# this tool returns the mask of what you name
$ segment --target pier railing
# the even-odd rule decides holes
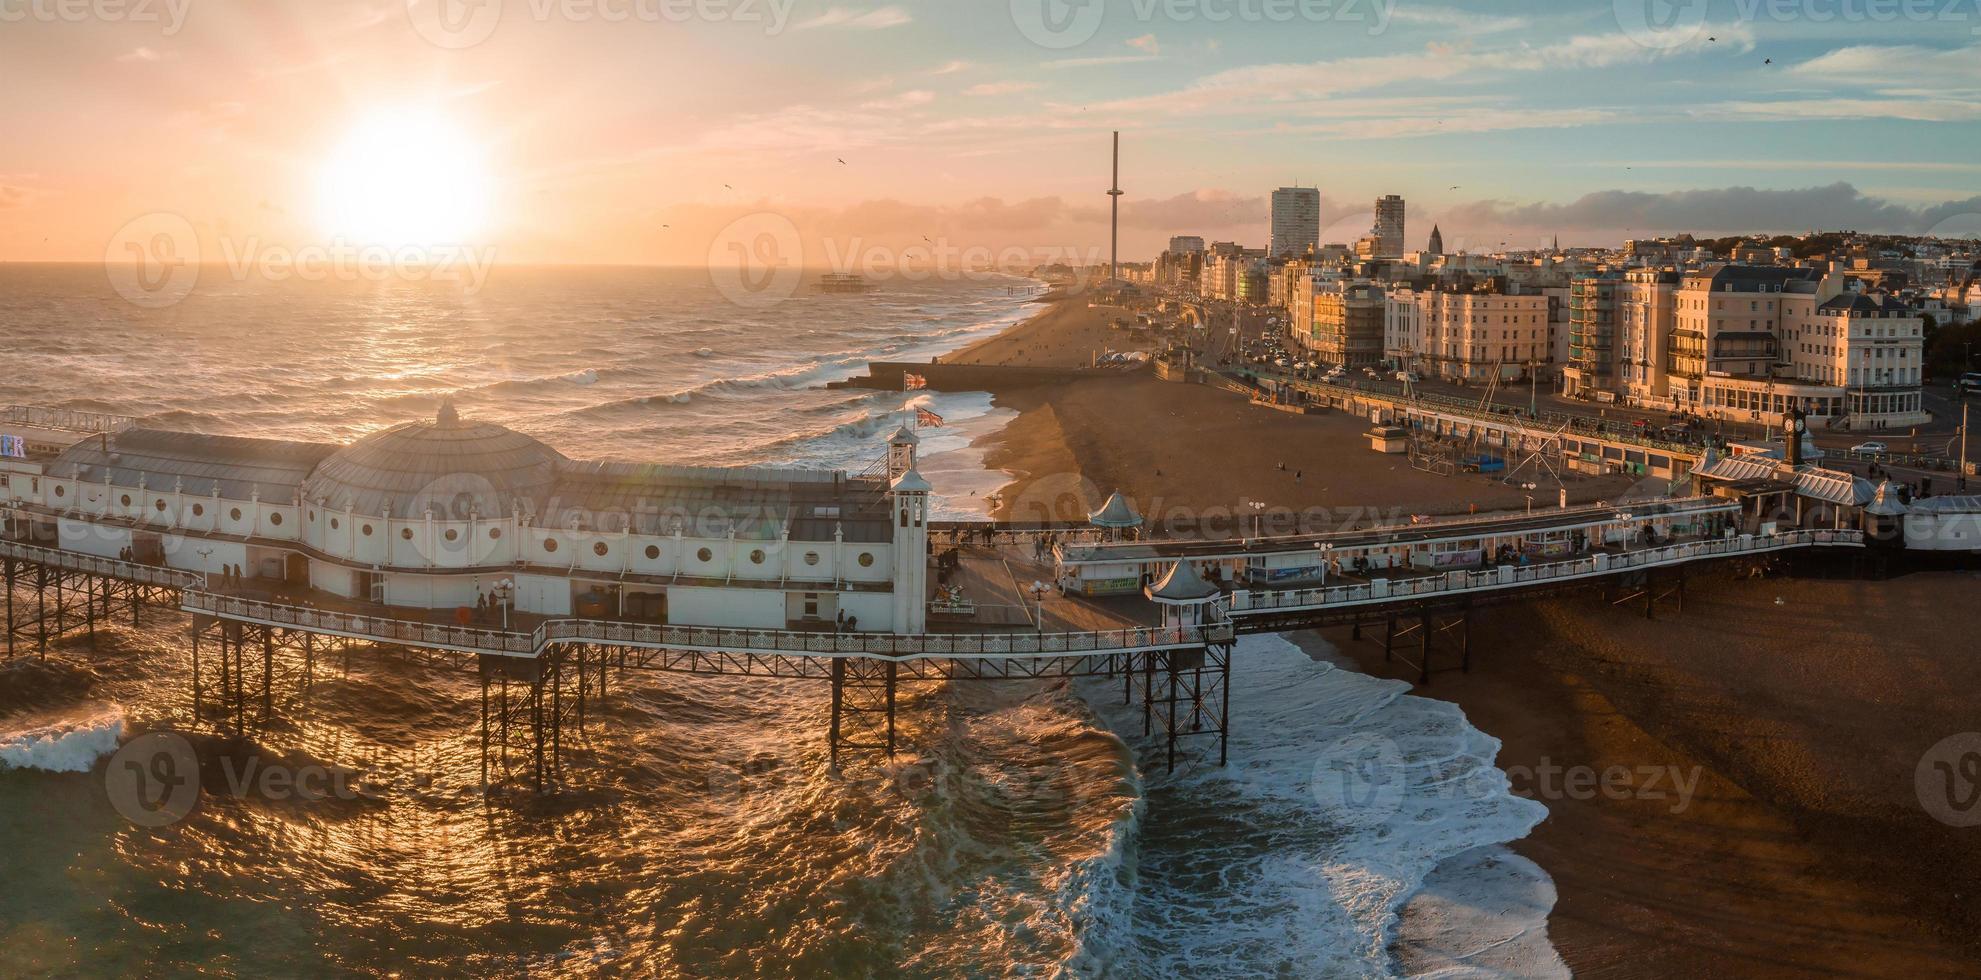
[[[48,548],[12,541],[0,541],[0,557],[24,560],[67,571],[105,576],[152,586],[189,590],[204,588],[205,580],[202,575],[181,570]]]
[[[193,612],[379,642],[457,651],[531,657],[552,643],[584,643],[773,656],[852,656],[899,660],[934,658],[990,659],[1193,648],[1233,640],[1236,630],[1228,623],[1186,627],[1149,627],[1087,632],[947,634],[830,633],[654,625],[583,619],[551,619],[530,632],[455,626],[320,609],[193,591],[184,595],[183,608]]]
[[[1630,570],[1681,564],[1692,561],[1815,546],[1861,547],[1865,540],[1863,531],[1814,529],[1683,543],[1613,554],[1599,553],[1581,558],[1524,566],[1507,565],[1476,571],[1458,571],[1400,579],[1376,579],[1364,584],[1297,590],[1240,590],[1231,594],[1228,609],[1234,617],[1267,612],[1384,604],[1430,595],[1509,590],[1559,581],[1592,578]]]

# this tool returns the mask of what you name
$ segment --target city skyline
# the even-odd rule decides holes
[[[1070,252],[1106,243],[1107,132],[1122,130],[1122,256],[1147,261],[1175,234],[1265,243],[1272,187],[1323,182],[1321,241],[1352,242],[1367,231],[1367,201],[1392,192],[1411,200],[1411,227],[1441,226],[1451,250],[1615,244],[1627,237],[1817,230],[1976,233],[1981,43],[1960,28],[1978,13],[1821,19],[1797,6],[1680,5],[1703,18],[1650,29],[1612,3],[1568,11],[1540,3],[1337,5],[1324,21],[1276,22],[1261,8],[1212,24],[1202,4],[1096,4],[1097,20],[1037,21],[1026,2],[956,9],[884,5],[764,4],[702,21],[669,19],[661,5],[488,4],[496,19],[436,20],[442,0],[379,0],[335,6],[182,3],[90,19],[26,15],[0,36],[0,54],[24,89],[62,93],[0,107],[0,122],[17,135],[0,166],[0,260],[97,261],[125,223],[158,211],[182,216],[208,238],[302,247],[348,234],[324,218],[328,162],[346,158],[381,118],[433,118],[445,140],[386,166],[427,170],[429,185],[455,191],[462,168],[485,185],[474,219],[385,228],[401,239],[446,235],[495,247],[503,261],[699,265],[727,225],[766,211],[839,248],[905,248],[923,242]],[[535,66],[580,49],[588,56],[551,72]],[[91,76],[114,76],[115,90],[77,84]],[[748,60],[768,40],[783,57]]]

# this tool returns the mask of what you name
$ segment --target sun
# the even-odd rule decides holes
[[[396,109],[374,113],[357,123],[325,161],[319,177],[318,217],[324,233],[352,244],[397,247],[463,244],[487,228],[490,182],[484,151],[458,126],[442,114],[422,109]]]

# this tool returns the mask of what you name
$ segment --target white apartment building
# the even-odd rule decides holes
[[[1923,371],[1923,319],[1890,296],[1849,291],[1843,274],[1806,268],[1723,265],[1685,274],[1634,269],[1616,288],[1614,323],[1618,392],[1629,404],[1684,412],[1704,417],[1754,421],[1769,419],[1796,407],[1832,426],[1863,430],[1915,425],[1927,421],[1920,390]]]
[[[1511,294],[1490,290],[1435,289],[1419,291],[1400,290],[1392,296],[1393,305],[1412,304],[1416,310],[1385,310],[1384,346],[1397,352],[1415,370],[1447,380],[1484,381],[1496,375],[1506,381],[1544,370],[1551,364],[1550,303],[1545,295]]]

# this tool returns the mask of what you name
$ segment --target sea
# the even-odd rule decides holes
[[[1493,767],[1498,745],[1450,705],[1353,671],[1312,638],[1245,637],[1234,654],[1229,759],[1220,767],[1211,741],[1188,742],[1174,769],[1116,683],[1054,681],[904,686],[899,756],[829,765],[824,739],[830,696],[821,682],[624,673],[565,750],[565,784],[556,795],[480,785],[477,680],[457,664],[361,654],[320,664],[311,694],[246,743],[192,728],[185,618],[161,611],[0,662],[0,976],[1322,977],[1566,975],[1545,931],[1555,892],[1545,872],[1507,848],[1546,817]],[[575,458],[864,470],[881,457],[887,435],[928,409],[944,424],[922,430],[924,468],[948,517],[980,516],[1009,475],[987,468],[980,442],[1012,417],[983,394],[831,389],[873,359],[924,360],[1006,328],[1033,313],[1038,282],[1002,275],[883,282],[863,295],[798,290],[778,303],[737,303],[702,270],[500,267],[477,289],[416,280],[276,281],[211,274],[171,306],[131,304],[98,267],[0,265],[0,402],[139,416],[147,426],[336,442],[434,412],[440,402],[535,435]],[[282,793],[248,779],[208,779],[189,814],[157,827],[132,821],[111,790],[118,746],[161,732],[184,738],[210,770],[338,773],[336,793]]]

